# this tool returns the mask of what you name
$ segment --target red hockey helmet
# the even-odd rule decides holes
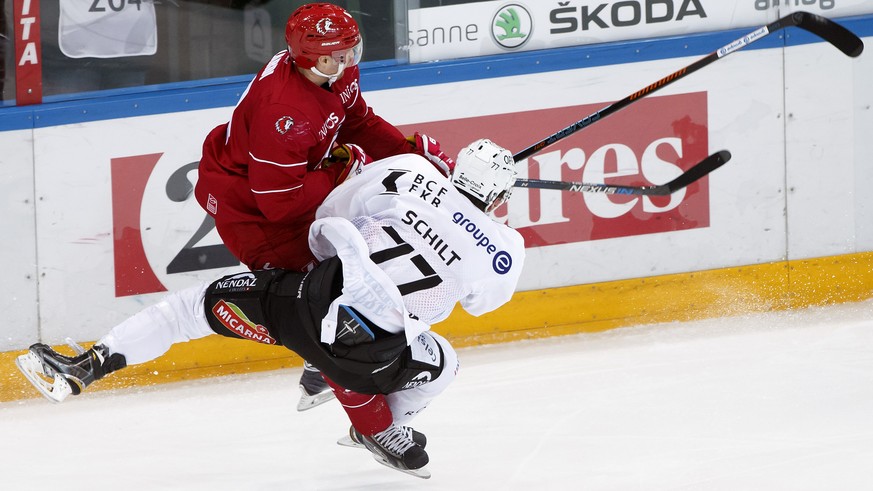
[[[301,6],[290,15],[286,25],[285,36],[292,58],[301,68],[308,69],[314,66],[319,56],[330,56],[347,67],[357,64],[360,60],[362,52],[362,40],[357,23],[346,10],[338,6],[326,3],[313,3]]]

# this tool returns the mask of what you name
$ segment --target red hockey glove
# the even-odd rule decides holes
[[[407,141],[412,145],[414,152],[428,159],[445,177],[449,177],[453,171],[455,164],[453,159],[441,151],[439,143],[434,139],[423,134],[417,132],[412,136],[407,137]]]
[[[373,160],[364,152],[362,148],[354,144],[337,145],[332,151],[330,155],[322,165],[329,168],[335,166],[341,165],[342,167],[337,176],[336,180],[336,184],[340,184],[352,177],[361,173],[363,166],[372,163]]]

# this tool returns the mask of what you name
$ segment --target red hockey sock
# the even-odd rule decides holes
[[[336,384],[325,376],[324,380],[328,383],[347,414],[354,428],[361,433],[369,436],[387,429],[393,422],[393,415],[383,394],[362,394],[347,390]]]

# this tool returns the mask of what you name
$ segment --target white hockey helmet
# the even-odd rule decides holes
[[[481,139],[472,143],[460,151],[451,177],[452,185],[482,202],[485,206],[484,211],[490,213],[509,199],[518,172],[512,154],[507,150],[486,139]]]

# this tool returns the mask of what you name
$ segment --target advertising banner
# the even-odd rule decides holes
[[[707,94],[701,92],[643,99],[626,113],[592,126],[578,137],[566,138],[535,155],[521,165],[524,178],[630,185],[659,184],[671,180],[707,156],[709,152]],[[497,216],[508,216],[509,223],[523,234],[527,247],[538,247],[707,227],[710,219],[708,181],[704,179],[668,197],[619,196],[589,193],[573,195],[537,190],[516,190],[510,203]],[[489,127],[489,138],[508,146],[510,142],[522,142],[532,139],[530,128],[546,128],[558,121],[568,121],[601,108],[604,103],[452,120],[447,123],[431,123],[415,127],[435,135],[470,135]],[[449,137],[443,143],[451,148],[469,143]]]
[[[410,10],[409,15],[408,49],[411,63],[420,62],[619,41],[682,35],[764,25],[793,11],[803,10],[829,17],[839,17],[873,12],[873,2],[865,0],[614,0],[550,2],[524,1],[492,1]]]
[[[242,266],[220,243],[211,220],[193,200],[192,193],[198,163],[193,152],[187,160],[168,150],[162,152],[108,157],[111,192],[113,269],[113,288],[115,297],[164,292],[187,281],[192,275],[206,279],[218,269]],[[635,185],[667,182],[709,155],[707,94],[701,92],[650,98],[639,102],[631,112],[592,127],[583,138],[567,138],[521,164],[523,177]],[[510,204],[496,214],[523,234],[528,248],[602,240],[709,227],[710,219],[708,179],[703,179],[668,197],[611,196],[600,194],[569,194],[535,190],[516,190]],[[597,105],[584,105],[426,123],[400,129],[410,133],[416,130],[440,136],[445,148],[460,149],[481,128],[490,128],[490,137],[498,142],[515,142],[530,138],[528,125],[540,127],[593,111]]]

